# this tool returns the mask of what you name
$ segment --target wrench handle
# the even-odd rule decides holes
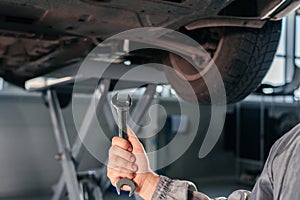
[[[127,140],[128,139],[127,130],[127,114],[128,110],[120,110],[116,111],[118,112],[118,127],[119,137],[123,138]]]

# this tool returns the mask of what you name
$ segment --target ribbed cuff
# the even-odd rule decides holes
[[[160,176],[160,180],[152,197],[152,200],[156,200],[165,199],[163,200],[170,199],[175,199],[186,200],[188,197],[188,191],[196,191],[196,186],[192,183],[188,181],[177,180],[173,180],[169,178],[164,176]]]
[[[152,198],[153,200],[162,199],[166,199],[167,197],[168,192],[170,191],[170,187],[172,180],[169,178],[164,176],[160,176],[160,180],[157,186]]]

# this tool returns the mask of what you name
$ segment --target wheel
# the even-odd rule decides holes
[[[261,29],[229,27],[223,27],[200,29],[189,31],[185,29],[179,30],[195,40],[206,49],[214,61],[222,77],[226,93],[227,103],[234,103],[239,101],[247,96],[258,87],[270,67],[277,49],[281,27],[281,21],[271,21],[266,23]],[[214,75],[211,69],[206,69],[201,76],[192,76],[199,72],[195,70],[193,66],[180,56],[170,53],[164,61],[164,64],[168,65],[177,70],[177,73],[171,72],[174,70],[165,70],[167,79],[180,97],[186,100],[191,101],[195,96],[192,91],[186,89],[183,85],[182,75],[185,77],[198,77],[193,79],[188,79],[188,82],[195,93],[200,103],[210,103],[210,96],[207,87],[202,76],[206,76],[208,80],[215,80]],[[219,83],[215,83],[214,88],[217,92],[223,85]],[[181,75],[178,75],[178,70]]]

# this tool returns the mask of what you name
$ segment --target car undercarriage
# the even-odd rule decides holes
[[[299,7],[299,1],[267,0],[262,1],[230,0],[226,1],[214,0],[201,1],[197,0],[159,0],[137,1],[108,0],[32,1],[25,0],[11,1],[0,1],[0,76],[9,82],[24,88],[25,81],[82,61],[93,48],[107,38],[123,31],[141,27],[161,27],[176,30],[189,36],[201,44],[211,55],[220,70],[231,66],[235,72],[237,67],[241,74],[232,83],[226,84],[226,78],[231,72],[224,72],[223,77],[228,98],[228,102],[235,102],[245,97],[257,87],[268,70],[269,62],[275,53],[280,33],[280,25],[278,21],[287,13]],[[249,37],[249,43],[256,43],[253,48],[261,43],[261,45],[270,44],[262,54],[269,52],[269,58],[254,64],[250,64],[255,49],[250,50],[246,59],[242,60],[243,66],[234,66],[241,56],[238,52],[233,52],[229,58],[222,53],[237,49],[243,44],[245,37]],[[132,52],[123,56],[135,63],[144,63],[152,59],[156,61],[169,64],[175,57],[171,55],[156,53],[154,58],[148,50],[140,52]],[[256,67],[254,71],[262,71],[258,79],[247,83],[238,90],[242,93],[237,97],[229,96],[232,91],[231,86],[242,82],[245,70]],[[190,69],[188,65],[182,61],[179,66],[170,66],[174,68]],[[236,41],[232,47],[224,46],[227,40]],[[200,96],[198,101],[209,102],[208,97]],[[203,89],[194,88],[197,93],[203,93]],[[173,78],[167,75],[172,85]],[[255,78],[257,74],[247,72]],[[174,88],[180,95],[180,88]],[[270,33],[273,38],[269,40]],[[230,61],[224,60],[225,56]],[[260,67],[264,64],[268,66]],[[242,91],[249,88],[246,92]]]

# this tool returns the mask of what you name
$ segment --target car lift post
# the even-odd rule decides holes
[[[86,113],[81,126],[79,130],[78,135],[76,139],[72,148],[71,154],[73,159],[73,164],[75,167],[75,163],[79,163],[83,155],[83,146],[82,139],[83,141],[88,133],[89,128],[94,116],[94,112],[96,112],[96,117],[101,110],[102,106],[107,98],[106,99],[107,95],[110,84],[110,80],[106,79],[102,80],[101,80],[98,86],[95,91],[94,90],[93,96]],[[53,197],[52,195],[52,200],[58,200],[62,198],[65,194],[67,190],[69,194],[70,192],[69,188],[68,188],[65,175],[63,173],[59,181],[56,185],[54,193]],[[76,170],[75,168],[75,173],[77,177],[77,175]]]
[[[58,99],[56,91],[49,89],[47,92],[48,102],[51,119],[54,129],[54,133],[56,141],[58,146],[58,150],[61,155],[61,159],[62,171],[70,199],[75,200],[82,200],[79,190],[79,186],[77,178],[77,174],[75,168],[75,166],[73,162],[71,150],[66,129]]]

